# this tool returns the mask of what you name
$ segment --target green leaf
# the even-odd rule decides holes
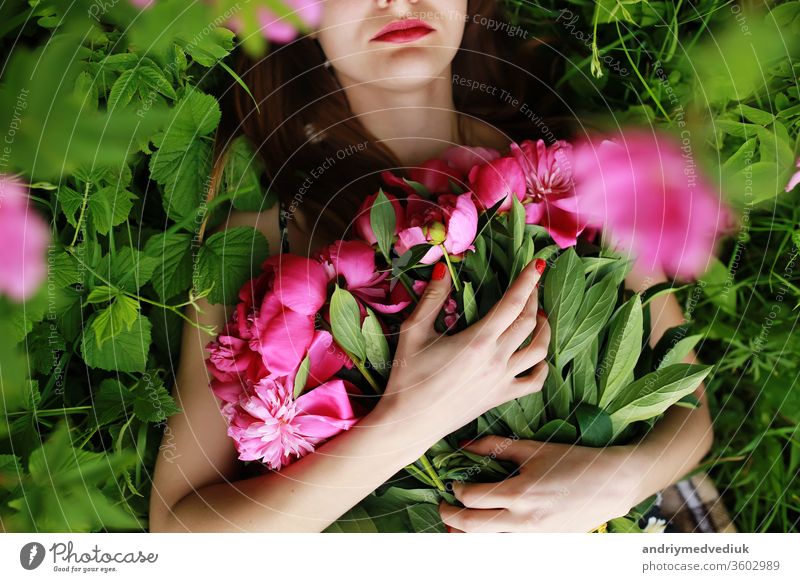
[[[119,190],[115,187],[109,186],[100,189],[89,195],[88,206],[94,226],[98,233],[105,235],[109,233],[112,228],[126,221],[133,206],[136,196],[127,190]]]
[[[642,529],[633,521],[624,517],[620,517],[609,520],[608,524],[609,530],[613,533],[642,533]]]
[[[523,408],[517,400],[511,400],[496,407],[494,411],[497,415],[507,425],[511,432],[521,438],[533,438],[534,434],[530,427]]]
[[[372,365],[382,376],[387,377],[391,370],[391,356],[389,346],[378,319],[374,312],[369,308],[367,308],[367,315],[363,321],[361,330],[365,341],[366,349],[366,357]]]
[[[308,355],[306,355],[299,367],[294,379],[294,398],[297,399],[305,389],[309,374],[310,364],[310,359]]]
[[[341,288],[337,285],[333,293],[330,304],[331,327],[334,338],[341,347],[359,361],[364,362],[366,358],[366,341],[361,331],[360,318],[360,310],[356,300],[349,291]]]
[[[569,409],[572,397],[570,384],[564,380],[560,371],[556,369],[552,363],[548,362],[549,372],[545,380],[543,389],[546,407],[550,417],[555,418],[566,418],[569,414]]]
[[[323,531],[327,533],[378,533],[379,531],[369,514],[363,507],[355,506],[340,517]]]
[[[133,411],[137,418],[144,422],[153,423],[162,422],[172,415],[181,411],[159,377],[157,375],[148,373],[138,380],[132,390],[134,396]]]
[[[111,287],[104,285],[99,285],[91,290],[86,299],[86,303],[91,304],[109,302],[118,295],[118,291]]]
[[[578,354],[586,349],[593,339],[599,335],[613,312],[617,299],[618,285],[615,273],[610,273],[588,290],[578,312],[574,329],[559,347],[557,359],[559,366],[563,366],[570,361]]]
[[[135,68],[123,71],[114,83],[108,97],[108,106],[109,110],[120,109],[128,105],[140,86],[141,81],[138,76],[138,70]]]
[[[574,321],[583,299],[585,285],[583,264],[571,246],[560,255],[546,273],[542,284],[544,288],[544,308],[548,315],[548,320],[551,327],[551,349],[557,353],[557,348],[565,343],[572,332]]]
[[[518,247],[514,255],[510,275],[513,281],[529,263],[533,260],[534,252],[534,243],[532,238],[525,237],[520,247]]]
[[[217,101],[214,97],[191,89],[175,106],[175,113],[166,133],[157,140],[159,150],[150,159],[151,178],[160,183],[164,188],[163,205],[169,217],[177,221],[196,213],[206,192],[207,181],[211,168],[211,145],[202,138],[212,132],[218,125],[220,118],[220,109]]]
[[[65,216],[69,224],[75,228],[77,225],[77,215],[83,203],[83,195],[66,185],[61,185],[56,196],[58,206]]]
[[[178,96],[172,86],[160,70],[153,66],[143,66],[138,68],[138,74],[142,84],[148,87],[151,91],[155,91],[173,100],[177,100]]]
[[[153,273],[160,261],[156,258],[127,246],[118,250],[112,257],[110,254],[103,258],[98,273],[118,289],[132,293],[136,292],[151,279]]]
[[[595,363],[588,348],[582,352],[578,353],[573,360],[571,376],[575,401],[596,404],[598,400],[597,387],[595,369]]]
[[[526,220],[526,216],[525,209],[521,202],[516,196],[512,196],[513,204],[511,215],[511,231],[513,243],[510,249],[512,254],[510,255],[509,260],[513,259],[515,252],[522,247],[524,241]]]
[[[124,330],[99,346],[94,333],[84,333],[81,339],[81,355],[88,366],[109,371],[130,372],[144,372],[151,339],[151,324],[148,318],[139,314],[129,330]],[[92,320],[98,316],[94,315],[90,319],[89,327],[91,328]]]
[[[53,249],[50,252],[48,259],[48,280],[57,288],[62,288],[76,284],[81,281],[81,274],[78,267],[78,262],[73,256],[61,249]]]
[[[478,310],[474,292],[472,282],[468,281],[463,283],[462,298],[464,315],[467,325],[470,325],[478,319]]]
[[[633,422],[651,419],[659,415],[686,395],[693,393],[710,372],[712,367],[693,364],[674,364],[650,373],[630,384],[606,409],[610,414],[615,437],[627,426]]]
[[[610,445],[613,434],[611,419],[607,412],[596,406],[582,402],[576,409],[576,416],[581,435],[581,444],[587,446],[600,447]]]
[[[728,268],[716,257],[712,256],[710,259],[710,265],[708,269],[700,278],[703,293],[712,303],[730,314],[736,314],[736,293],[732,286],[733,280]]]
[[[153,236],[149,239],[145,247],[145,255],[153,259],[156,265],[151,276],[152,284],[163,303],[180,292],[189,288],[192,283],[192,242],[191,235],[180,233],[161,233]]]
[[[526,395],[517,399],[522,409],[524,417],[529,427],[535,431],[543,419],[545,411],[544,398],[541,390]]]
[[[104,342],[116,336],[124,331],[129,331],[133,325],[137,320],[139,313],[139,305],[137,301],[125,295],[118,294],[111,305],[100,311],[93,320],[91,328],[95,333],[98,347],[102,346]]]
[[[209,237],[199,251],[196,268],[194,272],[194,286],[202,291],[211,287],[211,292],[208,296],[208,301],[217,304],[221,303],[230,304],[236,303],[239,291],[246,282],[256,276],[257,268],[268,255],[268,242],[260,232],[250,227],[234,227],[216,233]]]
[[[603,358],[600,364],[599,385],[600,400],[599,405],[604,408],[615,399],[618,393],[625,387],[628,376],[632,374],[641,351],[643,330],[643,316],[641,298],[640,294],[635,294],[633,298],[627,301],[618,311],[614,318]]]
[[[680,340],[668,351],[657,365],[657,368],[663,368],[673,364],[681,363],[695,347],[704,336],[703,334],[694,334]]]
[[[260,158],[256,155],[245,136],[238,136],[228,148],[227,155],[222,177],[223,192],[234,193],[232,203],[237,210],[259,212],[272,207],[276,199],[273,191],[266,195],[262,190],[261,179],[264,169]]]
[[[384,257],[390,257],[392,242],[393,244],[396,227],[396,217],[394,208],[391,202],[381,188],[373,204],[370,213],[370,224],[378,243],[379,248]]]
[[[444,533],[446,530],[441,518],[437,505],[427,504],[419,504],[406,507],[409,516],[412,532],[429,533]]]
[[[534,439],[540,441],[547,441],[561,443],[573,443],[577,438],[577,429],[571,424],[564,420],[557,419],[549,422],[535,432]]]
[[[185,42],[180,36],[178,39],[181,47],[197,62],[205,67],[211,67],[218,61],[227,57],[234,48],[235,35],[230,29],[220,27],[212,30],[208,34],[202,35],[196,35],[191,42]]]
[[[117,420],[122,417],[126,417],[133,401],[133,395],[130,389],[114,378],[107,378],[102,380],[92,396],[94,418],[92,418],[92,426],[102,427]]]
[[[775,117],[772,113],[754,108],[743,103],[739,103],[738,106],[742,115],[752,123],[765,126],[773,122]]]

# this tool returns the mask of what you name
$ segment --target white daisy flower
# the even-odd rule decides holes
[[[664,533],[666,526],[666,520],[654,517],[649,517],[647,524],[643,528],[643,533]]]

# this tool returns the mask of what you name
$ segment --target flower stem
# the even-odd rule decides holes
[[[423,454],[419,459],[421,463],[437,488],[441,491],[446,491],[444,484],[439,477],[432,465],[428,459],[426,454]]]
[[[381,394],[382,390],[381,389],[373,377],[365,366],[363,362],[359,361],[358,359],[351,356],[351,359],[354,363],[357,368],[365,378],[370,385],[373,389],[376,394]]]
[[[405,273],[401,273],[399,279],[401,283],[405,288],[409,295],[412,299],[415,305],[418,303],[419,299],[417,295],[414,291],[412,285],[409,281],[409,276]]]
[[[452,279],[454,283],[455,289],[456,291],[460,291],[460,283],[448,253],[443,244],[441,246],[446,263],[450,271]]]

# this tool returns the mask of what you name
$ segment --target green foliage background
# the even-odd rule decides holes
[[[0,133],[0,173],[19,173],[29,183],[35,208],[50,221],[49,277],[36,296],[20,305],[0,298],[0,523],[5,531],[132,531],[146,529],[151,474],[168,416],[179,410],[170,395],[186,305],[200,296],[229,304],[267,252],[266,239],[248,227],[200,238],[200,224],[217,224],[231,209],[260,210],[275,202],[247,142],[235,142],[218,196],[208,205],[204,200],[214,135],[220,120],[219,95],[238,79],[228,65],[234,50],[263,51],[263,40],[253,30],[252,7],[225,0],[213,9],[206,4],[161,0],[142,14],[126,2],[15,0],[0,5]],[[796,329],[800,291],[797,256],[800,245],[800,190],[783,192],[799,152],[800,98],[797,81],[800,2],[765,2],[771,12],[746,10],[747,3],[724,1],[573,0],[568,2],[505,0],[512,20],[534,36],[547,36],[564,54],[566,68],[557,88],[577,116],[604,124],[645,123],[672,130],[685,138],[698,165],[720,183],[743,217],[742,233],[725,243],[720,259],[701,281],[679,291],[694,334],[704,334],[698,350],[701,359],[716,366],[709,386],[716,432],[714,451],[706,463],[742,531],[797,531],[800,514],[800,399],[797,386],[800,343]],[[234,12],[245,21],[244,46],[222,24]]]

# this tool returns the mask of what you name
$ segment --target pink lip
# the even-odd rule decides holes
[[[419,39],[429,34],[435,30],[432,27],[423,21],[418,19],[402,19],[391,22],[379,31],[371,40],[372,41],[399,43],[411,42]]]

